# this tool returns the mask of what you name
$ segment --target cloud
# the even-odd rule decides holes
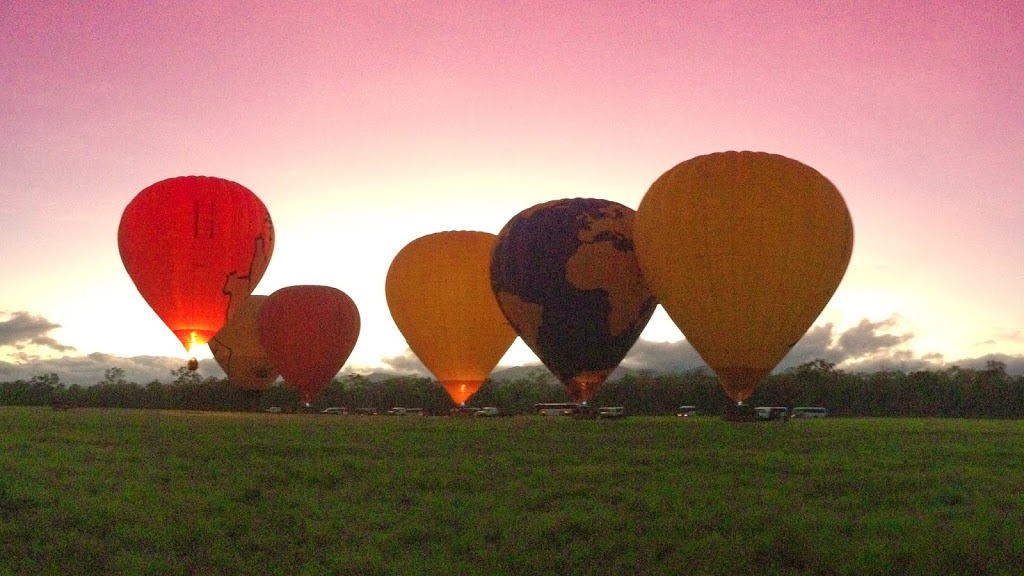
[[[51,331],[61,327],[61,325],[53,323],[43,317],[33,315],[25,311],[15,311],[17,312],[6,313],[7,319],[0,321],[0,347],[11,347],[17,350],[22,350],[28,347],[35,347],[47,349],[57,352],[64,352],[75,351],[74,347],[63,345],[48,335]]]
[[[685,340],[674,342],[658,342],[640,339],[636,343],[621,364],[622,368],[649,370],[655,372],[682,372],[697,369],[706,369],[707,365],[689,342]]]
[[[835,339],[833,324],[829,323],[821,326],[813,326],[805,334],[793,347],[780,363],[776,370],[782,370],[820,359],[836,364],[842,363],[844,359],[842,353],[833,344]]]
[[[917,356],[905,346],[913,340],[914,333],[904,329],[904,319],[896,314],[884,320],[874,322],[864,317],[857,325],[837,334],[833,323],[812,327],[797,343],[780,363],[776,370],[782,370],[819,359],[832,363],[843,369],[855,371],[934,369],[941,366],[941,355],[931,355]]]
[[[396,356],[382,358],[381,361],[387,368],[396,372],[406,374],[413,374],[430,377],[430,372],[413,352],[407,348],[403,354]]]
[[[839,333],[831,323],[811,327],[776,367],[777,372],[806,363],[821,359],[846,369],[863,370],[867,369],[932,368],[941,364],[941,356],[914,357],[912,352],[902,347],[913,339],[913,333],[907,331],[896,333],[902,326],[902,318],[895,316],[876,322],[864,319],[854,327]],[[632,369],[646,369],[658,372],[675,372],[706,368],[706,364],[694,348],[686,340],[675,342],[658,342],[639,340],[624,360],[621,366]]]
[[[872,322],[865,318],[856,326],[841,334],[838,339],[837,344],[839,349],[847,360],[871,356],[887,351],[911,340],[914,336],[912,332],[906,332],[902,334],[879,333],[884,330],[897,329],[902,321],[899,316],[893,316],[885,320],[878,322]]]

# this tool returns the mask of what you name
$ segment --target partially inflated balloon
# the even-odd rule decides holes
[[[229,380],[240,388],[246,390],[266,390],[278,376],[272,362],[260,343],[259,339],[258,318],[267,297],[262,295],[250,295],[226,323],[208,343],[216,361],[226,374]]]
[[[778,155],[750,152],[724,152],[697,157],[673,167],[654,182],[636,212],[636,252],[646,279],[666,311],[708,365],[715,370],[728,396],[743,402],[814,322],[840,283],[852,254],[853,228],[850,214],[840,193],[822,174],[800,162]]]
[[[462,404],[476,391],[514,341],[516,334],[498,306],[490,284],[490,265],[491,253],[497,237],[490,233],[471,231],[449,231],[428,235],[412,241],[396,255],[388,271],[385,286],[386,297],[393,319],[414,353],[442,384],[456,404]]]
[[[286,383],[298,391],[302,403],[308,403],[318,396],[343,367],[354,347],[360,331],[360,317],[355,303],[342,291],[329,286],[299,285],[280,289],[271,294],[263,305],[258,318],[259,341]]]
[[[119,251],[126,270],[145,300],[188,350],[193,343],[205,344],[223,325],[233,311],[254,289],[267,267],[274,245],[274,229],[266,207],[252,192],[237,183],[213,177],[190,176],[167,179],[145,188],[125,208],[118,230]]]
[[[644,282],[633,252],[633,210],[609,200],[577,198],[543,203],[523,211],[510,220],[500,233],[492,255],[491,282],[500,307],[518,333],[543,362],[565,385],[577,401],[587,400],[618,365],[638,338],[656,308],[656,301]]]

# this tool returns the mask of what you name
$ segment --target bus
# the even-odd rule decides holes
[[[406,416],[422,416],[425,414],[423,408],[394,407],[387,411],[387,415]]]
[[[794,407],[791,411],[791,418],[797,419],[808,418],[823,418],[827,416],[827,409],[823,407]]]
[[[534,406],[536,414],[547,416],[567,416],[571,415],[578,410],[579,405],[575,403],[539,403]]]

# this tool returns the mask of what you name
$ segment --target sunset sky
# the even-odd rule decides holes
[[[814,167],[840,188],[852,214],[856,238],[851,266],[832,301],[787,362],[823,356],[846,367],[943,365],[993,357],[1024,368],[1024,6],[1018,2],[587,2],[571,9],[561,2],[358,2],[234,3],[206,0],[192,3],[107,2],[98,5],[15,1],[0,6],[0,255],[0,381],[54,371],[70,382],[94,383],[105,367],[118,365],[139,379],[151,368],[159,378],[187,357],[179,343],[140,297],[119,259],[116,236],[122,209],[142,188],[168,177],[192,174],[219,176],[244,184],[265,202],[276,226],[277,246],[257,294],[296,284],[325,284],[348,292],[362,312],[362,333],[348,366],[363,371],[410,366],[407,348],[386,307],[383,280],[392,258],[406,243],[428,233],[462,228],[496,233],[518,211],[546,200],[578,196],[610,199],[635,209],[651,182],[674,165],[697,155],[726,150],[759,150],[783,154]],[[660,309],[626,363],[685,365],[694,356]],[[502,364],[536,363],[536,357],[518,341]]]

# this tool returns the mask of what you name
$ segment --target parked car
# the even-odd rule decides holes
[[[818,418],[823,418],[827,416],[827,409],[823,407],[794,407],[791,413],[791,417],[795,419]]]
[[[598,409],[589,405],[585,402],[582,402],[573,409],[571,416],[577,419],[596,419],[598,416]]]
[[[480,409],[481,408],[461,405],[453,407],[450,411],[450,416],[461,417],[465,417],[476,416]]]
[[[769,407],[762,406],[754,408],[758,420],[782,420],[788,418],[788,407]]]
[[[693,417],[697,415],[697,411],[696,406],[687,405],[683,405],[678,407],[676,413],[677,417],[685,417],[683,418]]]
[[[496,407],[490,406],[492,407],[484,407],[479,409],[475,412],[474,416],[479,417],[494,417],[499,415],[499,409]]]
[[[264,411],[268,413],[278,413],[282,412],[282,408],[278,406],[273,406],[266,408]]]
[[[327,407],[320,412],[323,414],[329,414],[344,415],[348,413],[347,407]]]
[[[599,407],[597,414],[597,419],[614,419],[626,417],[624,407],[618,406],[613,407]]]

